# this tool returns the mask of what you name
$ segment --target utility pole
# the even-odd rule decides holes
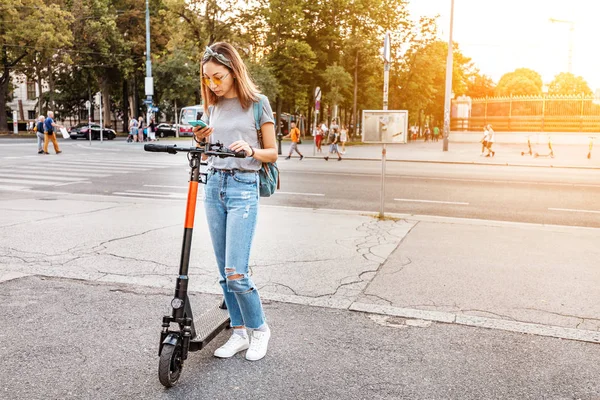
[[[454,0],[451,0],[450,28],[449,33],[448,47],[446,71],[445,84],[444,122],[443,135],[443,151],[448,151],[448,145],[450,129],[451,98],[452,88],[453,57],[453,26],[454,4]]]
[[[384,74],[383,97],[383,110],[388,111],[388,100],[389,78],[391,55],[391,42],[390,33],[386,32],[384,39],[383,57],[384,61]],[[380,209],[379,218],[384,219],[385,197],[385,185],[386,163],[386,155],[387,151],[385,142],[382,145],[382,172],[381,179],[380,202]]]
[[[153,104],[153,87],[152,68],[150,48],[150,23],[149,4],[149,0],[146,0],[146,11],[145,15],[146,21],[146,66],[145,93],[147,97],[145,102],[148,108],[147,115],[147,125],[150,121],[150,114]]]
[[[571,73],[573,72],[572,67],[573,43],[574,37],[575,22],[573,21],[567,20],[563,20],[551,18],[549,19],[551,23],[564,23],[569,25],[569,38],[568,61],[568,72]]]

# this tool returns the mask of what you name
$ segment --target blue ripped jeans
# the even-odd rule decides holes
[[[212,170],[208,173],[204,202],[207,220],[220,275],[220,283],[222,287],[232,326],[245,326],[251,329],[259,328],[266,322],[259,294],[249,275],[249,257],[256,226],[259,196],[258,187],[258,174],[254,172]]]

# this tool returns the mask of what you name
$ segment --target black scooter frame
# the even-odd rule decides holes
[[[202,173],[200,167],[207,164],[201,157],[203,153],[208,156],[246,158],[245,152],[235,153],[225,148],[220,142],[214,144],[204,143],[198,147],[180,148],[175,145],[165,145],[146,144],[143,150],[151,152],[163,152],[174,154],[181,152],[188,153],[189,166],[191,168],[186,210],[186,214],[181,254],[179,272],[176,282],[174,297],[171,303],[172,313],[163,317],[158,353],[160,357],[165,345],[181,346],[180,352],[176,357],[177,367],[178,373],[174,379],[162,377],[159,366],[159,377],[163,385],[170,387],[178,379],[183,363],[187,359],[189,351],[197,351],[202,349],[224,329],[228,327],[230,322],[224,301],[211,310],[204,314],[201,318],[208,323],[200,327],[201,332],[197,332],[188,293],[189,276],[188,276],[198,184],[206,184],[208,173]],[[178,330],[172,330],[170,324],[177,324]]]

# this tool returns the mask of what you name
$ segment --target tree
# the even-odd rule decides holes
[[[48,66],[55,60],[51,57],[60,49],[70,45],[72,40],[70,25],[72,21],[71,13],[62,10],[55,4],[47,5],[41,0],[4,0],[0,18],[0,108],[4,109],[6,105],[8,90],[11,78],[11,72],[19,70],[28,56],[36,52],[44,52],[45,59],[43,60]],[[7,131],[7,120],[5,112],[0,112],[0,131]]]
[[[549,84],[548,93],[554,95],[579,95],[583,94],[588,95],[594,94],[583,77],[568,73],[563,72],[555,76],[554,80]]]
[[[467,86],[466,95],[472,98],[477,98],[490,97],[494,95],[495,87],[493,80],[489,77],[476,72],[468,79]]]
[[[407,109],[410,115],[419,115],[423,112],[428,116],[432,116],[435,121],[443,121],[445,94],[446,59],[448,44],[443,41],[436,40],[423,44],[415,43],[405,56],[405,60],[395,82],[399,86],[398,94],[393,97],[394,108]],[[470,58],[464,56],[460,51],[457,43],[454,43],[453,60],[452,92],[457,96],[464,95],[467,91],[469,77],[472,75],[473,66]]]
[[[530,96],[541,95],[543,82],[540,74],[530,69],[524,68],[519,68],[512,72],[503,75],[497,85],[495,91],[495,96],[521,96],[528,95]]]
[[[345,93],[352,85],[352,76],[342,67],[335,64],[331,66],[328,66],[322,74],[323,79],[325,83],[325,89],[323,97],[323,103],[330,104],[333,109],[342,102],[346,97]]]

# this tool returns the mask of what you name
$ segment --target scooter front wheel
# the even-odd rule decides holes
[[[180,377],[183,366],[181,343],[179,341],[176,345],[170,344],[164,344],[160,357],[158,374],[160,383],[166,387],[172,387]]]

